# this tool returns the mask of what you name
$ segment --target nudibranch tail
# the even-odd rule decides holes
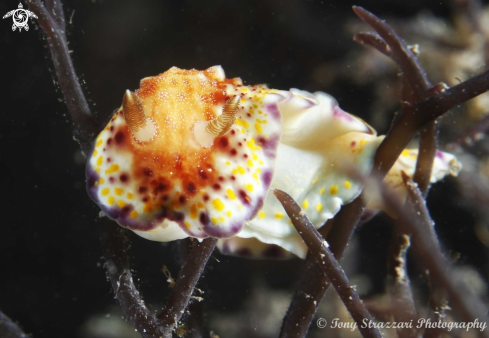
[[[123,97],[123,114],[128,126],[136,140],[141,142],[145,142],[149,141],[153,138],[156,133],[156,128],[152,120],[147,118],[144,109],[143,105],[141,101],[137,95],[129,90],[126,91]]]
[[[199,144],[204,147],[208,147],[212,145],[215,139],[224,135],[229,132],[236,120],[236,117],[239,106],[240,96],[236,95],[226,101],[221,114],[209,122],[199,121],[194,125],[194,136]]]

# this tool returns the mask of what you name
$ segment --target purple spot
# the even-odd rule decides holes
[[[114,138],[116,142],[116,143],[120,145],[121,144],[125,141],[125,136],[123,132],[119,131],[120,132],[117,132],[115,136],[114,137]]]
[[[216,184],[212,184],[214,185],[212,186],[214,190],[218,190],[222,187],[217,183],[214,183]]]
[[[238,154],[237,153],[236,149],[231,149],[230,152],[230,154],[234,156],[234,155]]]
[[[128,180],[128,175],[126,174],[121,174],[120,177],[120,181],[123,182],[127,182]]]
[[[112,141],[112,138],[108,138],[107,143],[107,145],[110,145]]]
[[[209,219],[207,214],[203,212],[201,212],[199,218],[200,221],[203,226],[204,224],[204,226],[208,224],[209,223]]]
[[[441,159],[442,161],[444,158],[444,156],[442,152],[438,151],[437,150],[436,157],[437,157]]]
[[[239,190],[239,192],[238,193],[240,198],[243,203],[244,204],[249,205],[251,200],[250,198],[243,190]]]
[[[207,173],[203,170],[199,170],[198,175],[203,179],[207,179],[208,177]]]
[[[138,189],[139,193],[143,193],[147,192],[148,188],[144,186],[140,186]]]
[[[267,105],[265,108],[272,117],[278,120],[279,118],[280,120],[280,114],[276,103],[274,103]]]
[[[262,175],[262,179],[264,183],[264,185],[268,187],[270,185],[272,178],[272,172],[270,171],[264,171]]]
[[[185,195],[184,197],[183,195],[179,197],[179,202],[182,204],[184,204],[186,201]]]
[[[194,193],[196,190],[195,185],[193,183],[189,183],[187,187],[187,191],[191,193]]]
[[[152,170],[149,168],[144,168],[143,171],[143,175],[149,177],[151,177],[153,174]]]

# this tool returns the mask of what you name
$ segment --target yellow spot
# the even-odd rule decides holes
[[[253,167],[254,165],[251,159],[250,158],[247,162],[247,164],[249,167]]]
[[[361,145],[359,146],[363,146],[367,141],[366,139],[362,139],[359,144]]]
[[[101,192],[102,196],[106,196],[108,195],[110,190],[108,189],[110,188],[103,188]]]
[[[259,162],[260,165],[263,165],[264,163],[261,159]]]
[[[218,219],[214,217],[213,218],[212,216],[211,221],[213,224],[218,224]]]
[[[319,178],[315,178],[312,182],[312,184],[313,184],[317,183],[318,179]]]
[[[127,197],[129,200],[133,198],[133,194],[131,193],[127,193]]]
[[[252,153],[253,160],[256,160],[254,161],[258,160],[258,155],[256,153]]]
[[[233,176],[234,175],[238,174],[238,170],[237,169],[233,169],[232,172]]]
[[[226,165],[231,165],[231,162],[227,161],[226,162],[225,161]]]
[[[255,125],[255,129],[260,133],[264,132],[263,131],[262,127],[257,123]]]
[[[123,193],[124,192],[123,189],[116,187],[114,190],[115,194],[119,196],[121,196]]]
[[[217,198],[212,201],[212,204],[215,209],[219,211],[223,211],[225,207],[225,206],[220,199]]]
[[[239,173],[241,174],[245,174],[245,172],[246,172],[244,168],[240,166],[238,166],[238,168],[237,168]]]
[[[236,119],[236,124],[242,126],[246,129],[249,129],[249,124],[245,121],[240,119]]]
[[[119,200],[117,203],[117,205],[121,208],[123,208],[125,205],[126,204],[123,200]]]
[[[248,142],[247,140],[247,144],[249,148],[256,151],[258,149],[255,144],[255,141],[252,137]]]
[[[322,203],[319,202],[316,207],[316,209],[319,213],[322,209]]]
[[[99,139],[96,144],[96,147],[100,147],[102,145],[103,141],[102,139]]]
[[[259,212],[258,217],[261,219],[265,218],[265,214],[266,215],[264,211],[260,211],[262,212]]]
[[[338,186],[335,184],[331,186],[330,189],[330,194],[333,195],[337,194],[338,192]]]
[[[145,204],[143,208],[143,211],[147,213],[150,213],[152,211],[152,207],[151,202],[150,204],[149,202]]]
[[[247,88],[243,87],[241,88],[242,92],[246,92],[249,90]]]
[[[236,199],[236,195],[235,194],[231,189],[227,189],[227,193],[229,197],[231,200],[235,200]]]
[[[243,135],[245,132],[245,131],[246,130],[242,129],[240,130]]]
[[[275,218],[279,220],[283,218],[285,216],[281,213],[277,212],[275,214]]]
[[[94,150],[93,155],[93,157],[96,157],[98,153],[97,150]]]
[[[246,102],[246,99],[245,98],[241,98],[241,102],[244,102],[242,103]]]
[[[204,209],[204,205],[203,204],[199,202],[198,205],[198,206],[200,209]]]
[[[100,168],[97,168],[95,169],[96,173],[100,173]]]
[[[249,192],[253,192],[253,190],[254,188],[252,184],[244,184],[244,186]]]
[[[103,177],[101,177],[100,180],[100,184],[103,184],[105,181]]]
[[[191,228],[190,223],[188,221],[184,221],[184,225],[189,229]]]
[[[219,219],[220,222],[223,223],[225,222],[225,220],[223,216],[220,216]]]
[[[227,211],[226,214],[229,218],[230,217],[232,216],[232,212],[231,211]]]
[[[242,209],[242,205],[240,204],[238,204],[238,210],[241,211]]]
[[[259,178],[257,174],[255,173],[254,172],[253,176],[258,182]]]
[[[408,157],[410,154],[411,153],[407,150],[403,150],[402,152],[402,156]]]
[[[325,190],[324,188],[321,188],[320,193],[321,195],[324,194]]]
[[[102,164],[103,160],[103,156],[100,156],[97,160],[96,164],[98,165],[96,166],[100,166]]]
[[[132,218],[136,218],[138,216],[138,212],[134,210],[130,213],[129,217]]]
[[[258,108],[258,105],[254,104],[251,106],[256,109]]]
[[[198,214],[197,206],[194,204],[193,203],[190,209],[190,218],[192,219],[196,219]]]
[[[261,173],[261,168],[257,168],[256,172],[259,173]]]
[[[348,181],[346,181],[345,180],[344,185],[347,189],[350,189],[351,187],[351,183]]]
[[[97,180],[95,183],[95,186],[99,186],[97,185],[99,184]]]
[[[308,205],[308,200],[307,199],[303,201],[302,206],[303,209],[307,209],[309,204]]]
[[[263,111],[262,110],[258,110],[258,111],[259,114],[263,114]]]
[[[113,205],[115,201],[114,197],[113,196],[109,196],[107,201],[109,205]]]
[[[110,174],[118,171],[119,169],[119,165],[117,164],[113,164],[106,170],[105,171],[106,174]]]

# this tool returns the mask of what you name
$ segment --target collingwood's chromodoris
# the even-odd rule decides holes
[[[96,139],[87,166],[87,186],[89,194],[106,215],[145,238],[158,241],[170,241],[190,236],[198,238],[215,237],[221,239],[217,245],[223,252],[259,257],[277,257],[289,251],[304,258],[307,249],[277,200],[269,192],[271,187],[282,189],[299,202],[317,227],[336,214],[342,205],[354,199],[363,190],[358,178],[370,173],[375,151],[382,140],[367,123],[341,110],[331,96],[319,92],[313,94],[295,89],[288,91],[269,89],[263,85],[245,86],[239,78],[227,79],[221,67],[217,66],[202,71],[173,68],[162,74],[141,80],[140,88],[134,92],[126,91],[122,105]],[[416,151],[406,150],[386,178],[386,182],[393,187],[401,186],[400,169],[411,173],[415,165]],[[456,175],[461,167],[452,154],[439,152],[435,162],[432,181],[440,180],[448,173]],[[374,201],[371,207],[382,208],[382,202]]]

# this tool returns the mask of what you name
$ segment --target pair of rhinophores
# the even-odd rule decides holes
[[[159,75],[142,79],[138,90],[124,94],[122,107],[117,110],[108,124],[96,139],[87,166],[87,187],[90,195],[106,215],[144,238],[164,242],[190,237],[201,238],[212,237],[219,238],[218,247],[224,253],[253,257],[284,257],[292,253],[302,258],[306,256],[307,248],[278,201],[269,190],[273,188],[284,190],[297,201],[317,228],[335,215],[343,205],[357,197],[363,188],[361,179],[370,173],[375,152],[383,138],[364,121],[341,110],[333,97],[321,92],[311,93],[295,89],[288,91],[270,89],[263,85],[245,86],[239,78],[227,79],[222,68],[216,65],[204,71],[173,68]],[[401,171],[413,176],[418,150],[406,149],[384,179],[387,185],[401,194],[405,194]],[[447,174],[456,175],[461,167],[453,155],[437,151],[430,182],[441,180]],[[370,209],[387,211],[380,198],[373,196],[366,205]]]

